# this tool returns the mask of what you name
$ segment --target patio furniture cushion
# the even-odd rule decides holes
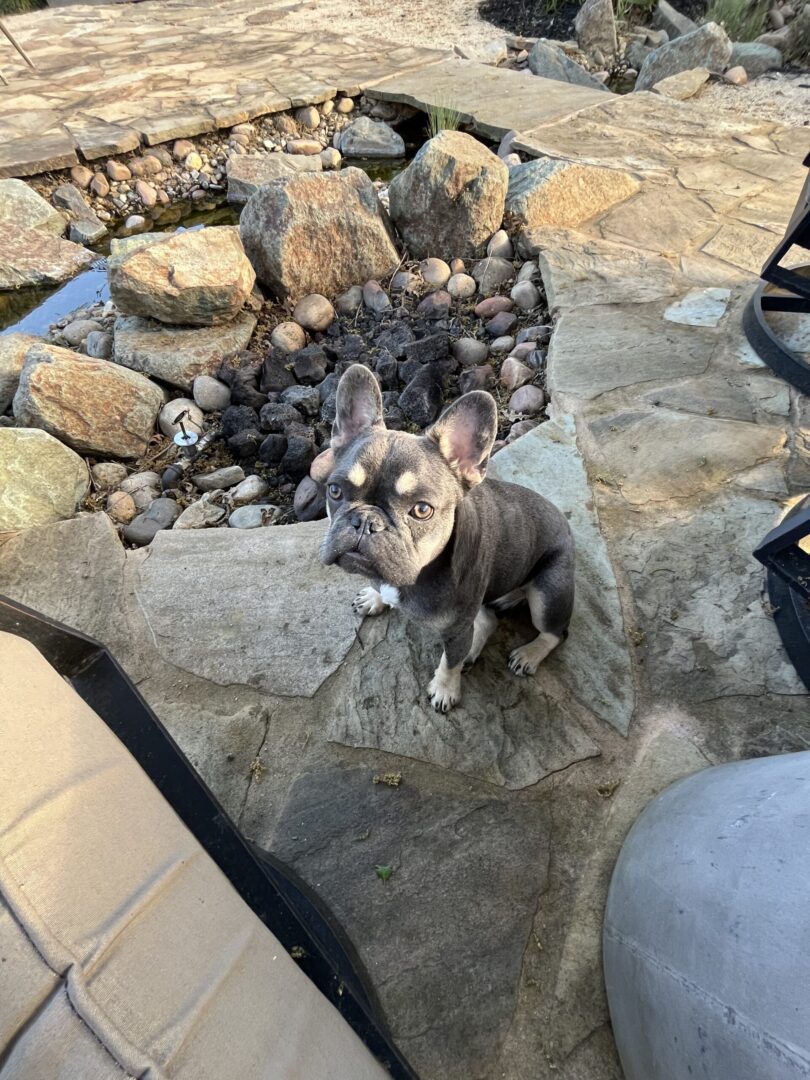
[[[244,902],[110,730],[26,640],[0,632],[0,956],[0,1076],[24,1080],[105,1080],[110,1077],[266,1080],[378,1080],[387,1075],[335,1009],[314,986]]]

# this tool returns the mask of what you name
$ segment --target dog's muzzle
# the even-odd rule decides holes
[[[363,549],[369,538],[384,531],[389,527],[384,514],[375,507],[351,509],[334,520],[320,550],[321,561],[326,565],[338,564],[341,568],[351,573],[372,574],[374,569],[372,562]]]

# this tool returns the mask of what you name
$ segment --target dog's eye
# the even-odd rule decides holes
[[[328,493],[330,498],[334,500],[339,500],[342,496],[342,489],[339,485],[334,483],[330,483],[327,488]]]
[[[431,505],[425,502],[419,502],[411,509],[410,514],[418,520],[425,521],[432,517],[434,509]]]

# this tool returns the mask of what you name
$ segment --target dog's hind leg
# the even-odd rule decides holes
[[[527,595],[532,621],[538,633],[536,638],[511,652],[507,665],[513,673],[521,676],[534,674],[540,664],[565,637],[572,613],[574,589],[574,558],[573,547],[557,552],[547,558],[528,586]]]

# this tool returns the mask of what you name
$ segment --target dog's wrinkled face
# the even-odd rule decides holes
[[[480,391],[460,397],[423,437],[384,429],[382,418],[382,400],[374,375],[360,365],[353,365],[340,380],[337,398],[337,412],[330,449],[319,460],[315,478],[327,482],[328,511],[332,523],[320,551],[321,561],[401,587],[414,584],[423,568],[430,564],[444,550],[453,532],[457,505],[472,485],[483,479],[484,469],[496,432],[496,412],[493,398]]]

